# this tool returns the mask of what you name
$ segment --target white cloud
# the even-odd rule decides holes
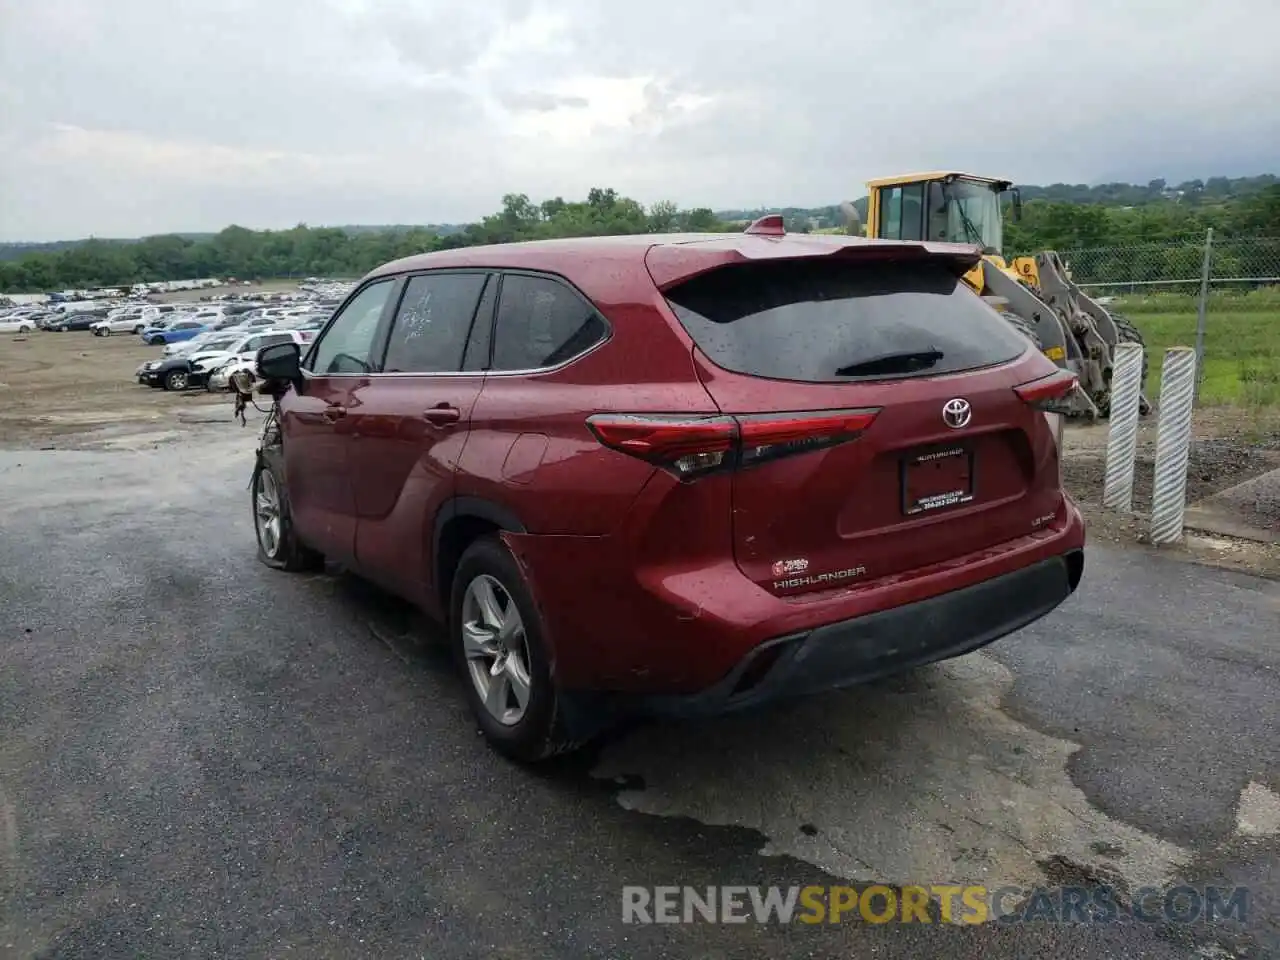
[[[669,198],[685,205],[819,204],[857,195],[867,177],[916,168],[966,167],[1031,183],[1257,173],[1280,168],[1280,82],[1271,39],[1280,29],[1280,9],[1270,0],[1168,1],[1158,4],[1096,0],[1033,7],[997,0],[980,9],[948,0],[905,0],[892,4],[830,0],[654,0],[642,5],[566,0],[124,0],[0,0],[0,240],[219,228],[229,222],[273,228],[297,223],[416,222],[470,219],[496,209],[504,192],[577,197],[593,185],[610,186],[645,202]]]

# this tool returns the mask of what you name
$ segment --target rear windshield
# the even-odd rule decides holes
[[[1014,359],[1026,350],[1030,343],[941,263],[858,263],[804,260],[730,265],[699,276],[667,292],[667,299],[686,330],[705,354],[721,368],[755,376],[794,381],[825,382],[935,375],[997,364]]]

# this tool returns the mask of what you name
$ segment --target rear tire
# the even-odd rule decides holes
[[[1110,313],[1111,318],[1117,329],[1118,343],[1136,343],[1144,347],[1140,389],[1141,393],[1145,398],[1150,360],[1149,354],[1145,347],[1145,341],[1139,329],[1125,315],[1117,313]],[[1144,415],[1150,412],[1150,404],[1142,403],[1139,412]]]
[[[1011,326],[1025,337],[1030,340],[1037,350],[1043,350],[1043,344],[1032,322],[1013,312],[1006,312],[1002,315]]]
[[[559,709],[559,695],[550,672],[551,657],[545,642],[540,616],[521,571],[505,545],[492,535],[473,542],[462,555],[453,580],[449,621],[450,641],[473,716],[490,745],[505,756],[529,764],[577,749],[582,743],[568,738]]]
[[[294,530],[285,485],[277,469],[260,459],[255,469],[251,482],[252,505],[259,560],[270,568],[292,572],[317,572],[324,570],[324,556],[299,542]]]

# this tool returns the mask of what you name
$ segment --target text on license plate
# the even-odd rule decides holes
[[[904,458],[901,469],[902,485],[902,507],[905,514],[910,515],[969,502],[974,499],[973,481],[974,459],[971,450],[956,446],[923,451]]]

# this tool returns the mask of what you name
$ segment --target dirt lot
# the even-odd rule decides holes
[[[230,399],[198,391],[176,394],[139,385],[133,374],[142,362],[160,357],[162,348],[142,345],[136,336],[120,334],[102,339],[84,331],[52,333],[42,331],[23,336],[0,337],[0,446],[68,447],[90,435],[162,432],[180,427],[181,423],[204,409],[206,416],[230,417]]]
[[[68,448],[133,437],[149,442],[183,438],[185,423],[216,421],[232,422],[230,398],[197,391],[175,394],[138,385],[133,375],[139,364],[161,353],[126,334],[101,339],[86,332],[41,333],[0,338],[0,445]],[[1193,503],[1280,466],[1280,408],[1211,407],[1198,412],[1188,474],[1188,502]],[[1088,515],[1091,539],[1143,546],[1152,485],[1156,423],[1153,416],[1141,425],[1133,516],[1119,517],[1101,510],[1107,427],[1103,424],[1069,428],[1064,469],[1067,485]],[[1181,547],[1161,550],[1178,556],[1280,577],[1280,547],[1219,535],[1201,536],[1192,530]],[[1280,503],[1262,513],[1242,516],[1241,520],[1261,529],[1280,529]]]

